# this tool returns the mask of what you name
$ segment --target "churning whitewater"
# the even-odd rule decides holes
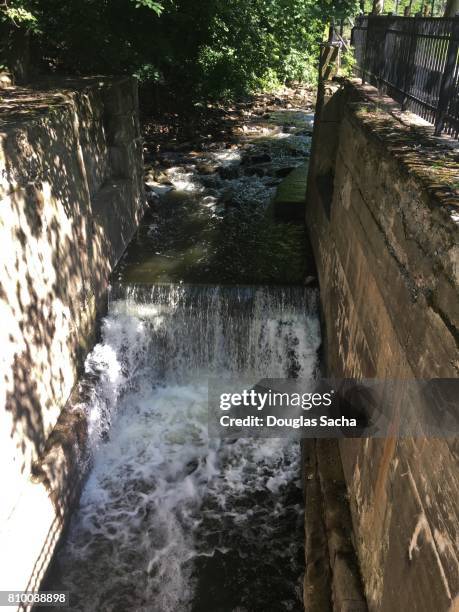
[[[319,338],[316,291],[302,288],[200,287],[166,285],[149,287],[117,287],[112,292],[109,313],[103,323],[102,340],[88,357],[85,370],[94,381],[87,406],[92,448],[92,467],[65,543],[57,557],[52,588],[71,591],[71,609],[88,612],[104,610],[207,611],[301,610],[303,552],[302,545],[302,506],[298,443],[287,440],[245,439],[226,441],[209,439],[207,429],[207,385],[209,376],[277,377],[314,375]]]

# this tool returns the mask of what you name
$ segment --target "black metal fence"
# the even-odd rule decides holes
[[[358,76],[383,90],[402,105],[403,109],[412,111],[435,125],[435,132],[438,136],[443,132],[457,139],[459,134],[459,16],[452,18],[414,17],[399,17],[398,16],[359,16],[356,20],[352,33],[352,42],[355,52]]]

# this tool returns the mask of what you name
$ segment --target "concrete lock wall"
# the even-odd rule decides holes
[[[137,88],[134,80],[127,78],[118,80],[98,79],[67,80],[41,89],[11,88],[2,92],[0,138],[1,196],[0,241],[2,250],[1,265],[0,326],[2,355],[1,372],[0,462],[2,473],[2,489],[0,509],[0,590],[38,588],[62,528],[67,509],[78,494],[78,449],[83,448],[86,426],[83,416],[77,411],[67,414],[63,409],[75,383],[78,370],[94,338],[96,315],[104,303],[109,274],[134,232],[144,211],[142,148],[138,118]]]
[[[376,90],[348,81],[324,83],[319,102],[308,181],[306,219],[318,267],[325,334],[326,375],[338,377],[405,379],[458,376],[459,304],[458,298],[459,252],[457,220],[457,149],[432,136],[430,128],[414,126],[398,115],[392,101],[377,96]],[[394,438],[382,439],[346,439],[339,445],[353,525],[354,542],[369,610],[373,611],[418,610],[453,611],[459,608],[458,439]],[[404,404],[393,410],[409,409]]]

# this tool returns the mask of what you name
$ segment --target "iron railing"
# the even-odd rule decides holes
[[[352,31],[352,41],[356,59],[357,75],[384,91],[401,104],[404,110],[409,110],[435,125],[435,132],[438,136],[443,132],[457,139],[459,134],[459,15],[453,18],[415,17],[389,16],[359,16]]]

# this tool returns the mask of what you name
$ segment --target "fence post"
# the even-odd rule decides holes
[[[453,97],[455,84],[454,82],[455,70],[459,46],[459,14],[453,18],[450,38],[448,46],[445,66],[441,82],[437,109],[435,121],[435,135],[439,136],[443,130],[448,109],[448,106]]]
[[[362,85],[364,85],[366,81],[366,70],[368,50],[370,37],[370,23],[371,19],[369,14],[367,17],[367,21],[366,36],[364,52],[362,64],[362,75],[361,79],[362,81]]]
[[[377,75],[380,77],[377,82],[377,86],[380,93],[382,92],[387,93],[387,87],[383,84],[386,76],[386,62],[384,61],[382,69],[382,74]],[[385,17],[384,37],[383,44],[381,49],[383,57],[387,56],[386,55],[386,46],[389,26],[389,22],[390,16]]]
[[[402,111],[405,111],[407,108],[409,97],[408,97],[410,85],[410,81],[412,74],[415,69],[414,63],[417,41],[417,29],[419,16],[415,16],[412,20],[411,24],[410,33],[410,41],[407,61],[406,65],[403,91],[404,97],[401,106]]]

